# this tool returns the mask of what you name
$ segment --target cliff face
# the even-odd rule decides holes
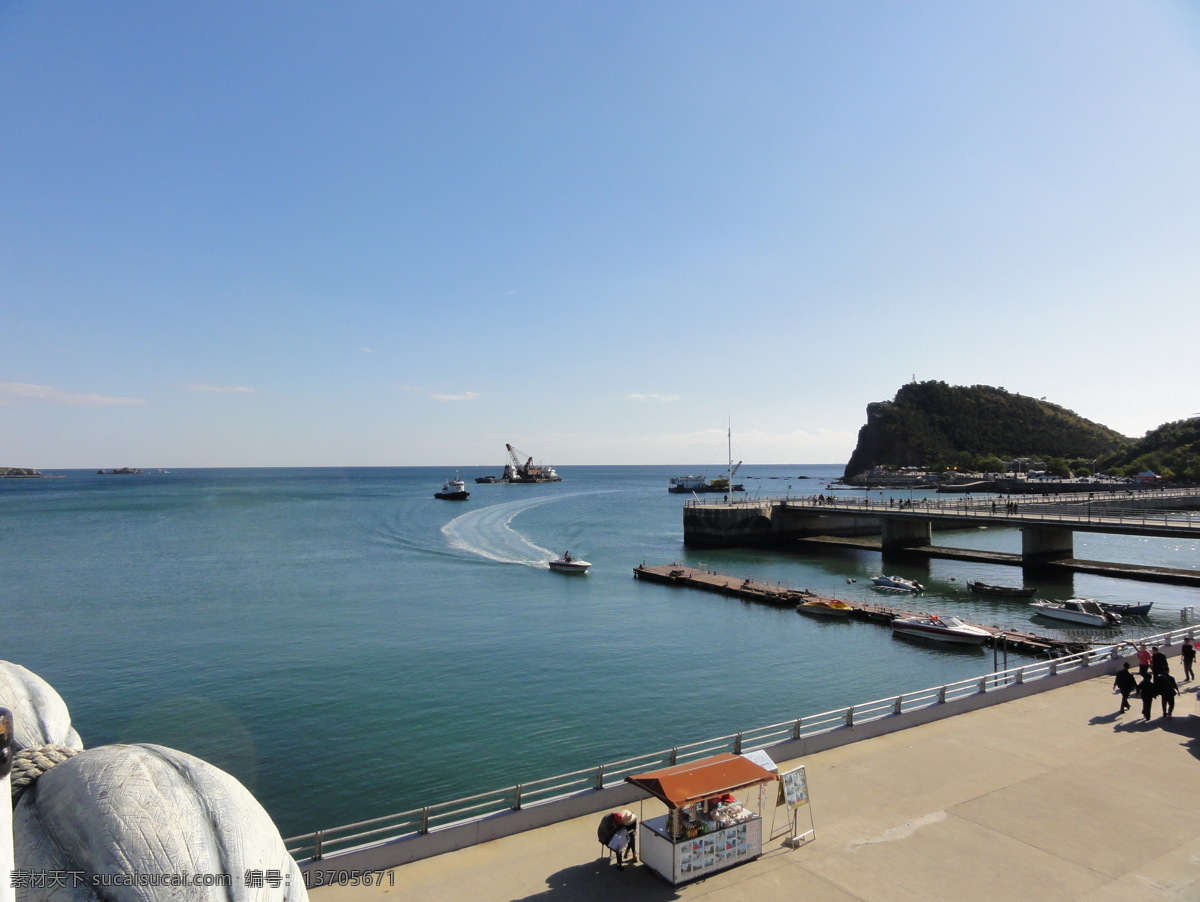
[[[860,430],[857,445],[843,476],[849,478],[879,465],[908,466],[945,466],[963,451],[972,455],[994,454],[1003,458],[1028,457],[1098,458],[1124,446],[1129,440],[1109,428],[1087,420],[1060,406],[988,386],[952,386],[937,381],[903,385],[892,401],[874,402],[867,406],[867,422]]]

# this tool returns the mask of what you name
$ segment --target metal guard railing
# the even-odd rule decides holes
[[[628,775],[695,760],[722,752],[740,753],[808,737],[999,690],[1078,669],[1131,654],[1139,643],[1168,646],[1184,638],[1195,639],[1200,627],[1192,625],[1165,632],[942,685],[739,732],[500,789],[285,839],[286,848],[296,859],[316,859],[360,845],[431,832],[439,828],[589,790],[597,790],[622,783]]]
[[[1002,500],[989,499],[970,500],[965,498],[945,499],[922,498],[904,501],[903,506],[897,506],[895,495],[891,502],[862,496],[850,496],[821,502],[814,496],[792,496],[721,500],[696,498],[685,500],[685,508],[736,507],[758,508],[777,505],[827,512],[868,515],[917,516],[1003,520],[1013,523],[1052,521],[1078,525],[1174,529],[1200,532],[1200,512],[1120,506],[1120,499],[1106,496],[1093,497],[1081,493],[1058,495],[1051,502],[1040,496],[1012,496]],[[1164,500],[1172,498],[1193,499],[1199,494],[1194,490],[1181,490],[1167,493],[1156,493],[1151,497]],[[1013,510],[1004,510],[1004,503],[1015,503]]]

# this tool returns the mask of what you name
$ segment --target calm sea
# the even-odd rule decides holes
[[[849,598],[872,595],[864,580],[881,571],[878,553],[847,552],[821,557],[770,551],[689,551],[682,546],[682,498],[666,492],[668,477],[690,471],[665,467],[560,467],[563,482],[543,485],[477,485],[470,481],[497,468],[463,468],[472,496],[460,504],[432,498],[452,470],[422,468],[186,470],[122,477],[67,470],[54,480],[0,480],[0,553],[3,563],[4,658],[39,673],[63,695],[86,745],[152,741],[197,755],[234,774],[256,794],[286,836],[357,821],[991,671],[992,652],[917,646],[874,624],[824,622],[715,595],[643,583],[632,578],[633,566],[677,561]],[[1023,605],[970,597],[964,581],[1020,582],[1016,568],[936,561],[887,569],[926,583],[921,609],[970,614],[974,622],[1032,626]],[[1155,626],[1177,624],[1182,607],[1197,603],[1196,590],[1080,575],[1042,586],[1042,596],[1155,601]],[[1198,543],[1078,535],[1076,556],[1196,567]],[[753,497],[824,492],[841,466],[744,467],[739,474]],[[1019,550],[1019,534],[1010,530],[970,530],[938,536],[942,544]],[[566,550],[595,564],[584,578],[551,573],[544,562]]]

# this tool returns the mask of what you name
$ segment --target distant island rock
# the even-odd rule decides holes
[[[14,467],[0,467],[0,478],[35,478],[45,476],[40,471],[32,468]]]
[[[1106,427],[1088,420],[1056,404],[985,385],[951,386],[938,380],[905,384],[891,401],[873,402],[867,406],[867,422],[860,430],[857,444],[842,478],[849,480],[878,466],[959,468],[980,455],[997,455],[1013,458],[1102,458],[1125,449],[1132,440]]]
[[[143,474],[143,470],[137,468],[123,467],[106,471],[102,469],[97,471],[97,475],[124,475]]]

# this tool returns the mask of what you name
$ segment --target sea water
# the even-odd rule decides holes
[[[878,553],[687,549],[682,545],[682,497],[665,491],[679,467],[561,467],[562,482],[536,485],[474,484],[473,477],[500,469],[462,468],[472,496],[464,503],[432,498],[453,468],[183,470],[124,476],[62,470],[60,479],[0,480],[3,657],[41,675],[63,695],[86,746],[146,741],[190,752],[230,772],[256,794],[286,836],[371,818],[990,672],[996,663],[991,650],[932,646],[893,638],[886,627],[866,622],[830,622],[732,598],[634,580],[633,567],[677,562],[855,600],[875,600],[868,579],[882,568]],[[967,579],[1018,585],[1022,571],[1008,566],[935,560],[886,568],[928,586],[914,607],[1052,635],[1065,632],[1052,623],[1031,621],[1026,604],[967,594]],[[1154,600],[1154,617],[1124,634],[1169,628],[1198,597],[1195,589],[1076,574],[1038,583],[1043,598],[1083,595],[1116,601]],[[1195,568],[1197,542],[1076,534],[1076,556]],[[826,492],[841,466],[746,467],[737,476],[753,498]],[[936,534],[939,544],[1018,551],[1017,530],[975,529]],[[551,573],[545,562],[567,551],[594,564],[586,576]]]

